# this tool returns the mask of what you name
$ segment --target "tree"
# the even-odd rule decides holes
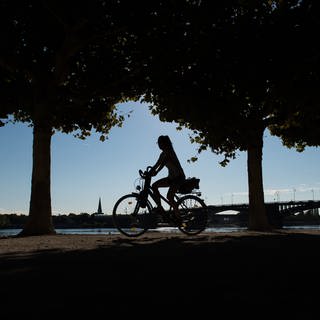
[[[117,23],[116,13],[119,14],[118,1],[74,1],[60,2],[48,0],[44,1],[25,1],[1,2],[0,15],[1,27],[0,34],[2,46],[0,57],[1,83],[5,82],[8,90],[1,90],[1,116],[9,113],[13,114],[16,120],[32,123],[33,129],[33,161],[30,206],[28,220],[20,235],[50,234],[55,232],[52,224],[50,182],[50,146],[52,134],[57,130],[67,133],[76,132],[77,137],[84,138],[94,129],[100,133],[103,141],[113,125],[121,125],[124,116],[117,115],[115,105],[128,99],[137,99],[139,95],[131,77],[131,60],[129,54],[123,50],[123,42],[129,47],[130,40],[124,28]]]
[[[306,28],[309,15],[310,1],[228,1],[218,5],[208,1],[202,1],[194,4],[193,9],[176,14],[180,20],[173,36],[169,38],[165,49],[172,48],[170,57],[175,68],[167,69],[161,65],[161,56],[165,54],[160,47],[157,61],[150,74],[154,74],[152,88],[145,99],[155,104],[152,111],[160,115],[161,119],[167,121],[177,121],[182,125],[194,130],[195,136],[191,139],[201,144],[199,151],[209,147],[216,153],[225,155],[224,165],[234,156],[237,150],[247,151],[248,157],[249,213],[249,229],[265,230],[270,228],[265,212],[263,188],[262,165],[263,133],[266,128],[278,128],[285,124],[295,109],[286,105],[288,92],[284,90],[286,82],[300,69],[306,72],[304,55],[300,56],[301,51],[306,49],[303,45],[295,53],[294,48],[299,44],[307,43],[309,31],[313,28]],[[159,84],[159,79],[167,79]],[[314,46],[309,46],[310,50],[314,50]],[[179,50],[174,44],[179,43]]]
[[[161,120],[170,121],[176,120],[181,126],[185,126],[193,130],[198,135],[192,140],[201,144],[200,150],[206,149],[209,145],[214,152],[225,154],[226,158],[224,164],[235,155],[236,150],[248,150],[248,165],[250,209],[251,213],[249,224],[251,229],[264,229],[269,227],[265,212],[263,194],[261,161],[262,157],[262,138],[269,110],[266,101],[267,83],[261,75],[256,73],[257,62],[256,53],[260,50],[259,45],[262,39],[257,46],[253,41],[261,31],[261,27],[255,21],[251,11],[244,6],[241,1],[228,1],[223,5],[205,1],[191,4],[181,11],[173,15],[176,19],[174,27],[168,25],[168,29],[157,37],[152,36],[155,42],[161,43],[161,47],[153,68],[150,73],[154,75],[151,86],[150,94],[146,96],[146,100],[154,103],[153,112],[159,115]],[[164,67],[162,57],[165,53],[162,48],[170,52],[171,65]],[[164,34],[169,35],[165,47],[159,39]],[[174,35],[169,34],[168,30],[175,30]]]

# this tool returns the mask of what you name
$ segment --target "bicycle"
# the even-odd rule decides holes
[[[207,223],[207,207],[202,199],[198,195],[192,194],[192,189],[182,193],[185,195],[180,196],[182,191],[175,195],[181,219],[180,224],[176,221],[172,207],[169,202],[164,196],[160,194],[162,200],[169,206],[169,210],[165,211],[165,215],[157,213],[149,199],[149,196],[155,203],[155,197],[151,185],[151,176],[150,171],[152,167],[148,166],[145,171],[139,170],[140,179],[142,183],[136,187],[137,192],[133,192],[129,194],[125,195],[118,199],[113,208],[113,222],[115,227],[124,235],[130,237],[137,237],[141,235],[151,228],[157,228],[161,223],[176,226],[183,233],[189,235],[195,235],[205,230]]]

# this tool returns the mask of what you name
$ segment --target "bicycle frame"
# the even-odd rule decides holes
[[[152,199],[156,204],[156,202],[155,198],[156,198],[153,191],[149,185],[149,187],[147,191],[147,195],[146,195],[148,198],[148,194]],[[172,206],[167,198],[165,197],[160,193],[160,199],[166,203],[170,208],[171,210]],[[174,196],[176,201],[180,200],[179,199],[179,197],[175,194]],[[145,191],[145,188],[144,189]],[[161,205],[162,207],[162,204]]]
[[[150,184],[151,184],[151,177],[152,176],[148,175],[143,178],[145,180],[145,184],[143,190],[140,191],[140,195],[147,198],[145,198],[146,201],[146,203],[149,195],[156,204],[156,196],[155,196]],[[169,211],[172,207],[172,206],[167,198],[165,197],[160,193],[160,199],[166,203],[169,207]],[[175,193],[174,197],[177,202],[179,199],[179,198]],[[145,194],[142,193],[146,192],[145,193]],[[161,205],[162,207],[162,204]]]

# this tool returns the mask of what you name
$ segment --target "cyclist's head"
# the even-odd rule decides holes
[[[172,144],[170,139],[169,136],[165,135],[161,135],[160,137],[159,135],[158,142],[159,148],[163,150],[166,149],[172,149]]]

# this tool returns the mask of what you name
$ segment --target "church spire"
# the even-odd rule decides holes
[[[101,198],[99,197],[98,209],[96,213],[97,214],[103,214],[102,209],[101,202]]]

